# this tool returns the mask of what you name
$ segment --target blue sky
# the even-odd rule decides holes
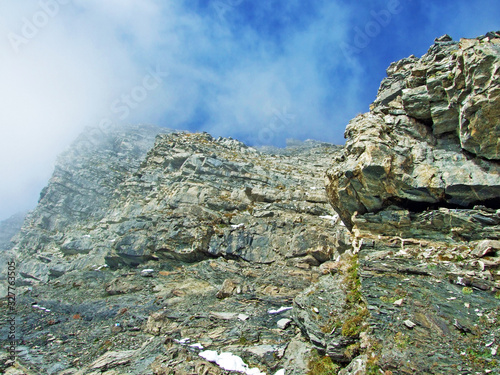
[[[231,136],[252,145],[285,145],[287,139],[316,139],[342,144],[345,125],[360,112],[367,112],[390,63],[410,55],[422,56],[437,37],[447,33],[455,39],[477,36],[499,28],[500,4],[499,0],[453,1],[390,0],[378,1],[312,0],[308,1],[286,0],[176,0],[0,0],[0,98],[2,103],[0,149],[0,221],[21,209],[32,208],[52,172],[56,156],[86,127],[114,124],[144,123],[191,131],[207,131],[216,136]]]

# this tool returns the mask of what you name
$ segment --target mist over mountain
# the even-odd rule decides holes
[[[312,139],[339,144],[344,144],[343,132],[350,119],[368,110],[368,106],[374,99],[385,69],[390,63],[413,54],[417,56],[424,54],[436,35],[451,34],[455,39],[478,36],[488,30],[498,30],[497,15],[500,11],[498,1],[486,0],[480,2],[366,1],[353,2],[317,0],[306,2],[277,0],[258,2],[243,0],[179,1],[175,3],[152,0],[135,1],[61,0],[7,0],[0,3],[1,100],[0,175],[0,221],[18,212],[33,209],[55,166],[56,159],[86,127],[101,127],[146,124],[189,131],[206,131],[215,136],[233,137],[252,146],[271,145],[283,147],[287,139]]]
[[[421,58],[413,55],[390,64],[369,111],[353,118],[345,128],[345,146],[314,140],[288,139],[286,148],[250,146],[234,138],[148,125],[117,125],[108,122],[83,131],[57,159],[51,178],[41,191],[38,205],[22,220],[23,215],[0,222],[0,304],[2,309],[0,339],[6,343],[0,350],[0,371],[10,374],[105,375],[228,374],[401,374],[498,373],[500,272],[500,138],[498,120],[500,113],[500,32],[492,31],[478,37],[455,40],[447,34],[438,37]],[[153,71],[145,84],[153,84]]]

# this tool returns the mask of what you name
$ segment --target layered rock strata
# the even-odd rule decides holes
[[[232,139],[214,138],[207,134],[167,133],[152,137],[160,128],[111,130],[101,143],[86,145],[89,149],[80,151],[81,139],[59,160],[55,173],[41,197],[38,207],[29,215],[11,251],[17,257],[19,290],[18,303],[20,360],[31,373],[93,374],[108,371],[142,374],[225,372],[198,355],[202,349],[230,352],[240,356],[252,366],[271,373],[287,367],[299,374],[306,373],[311,347],[290,318],[293,299],[318,279],[331,261],[350,247],[350,235],[328,203],[323,184],[324,166],[340,148],[329,144],[310,141],[286,149],[261,152]]]

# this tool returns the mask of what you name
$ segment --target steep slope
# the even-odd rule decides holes
[[[130,126],[130,127],[105,130],[91,128],[80,135],[66,152],[59,157],[56,163],[55,170],[46,188],[41,192],[38,205],[26,218],[20,233],[14,242],[16,251],[20,258],[19,272],[27,277],[46,281],[51,276],[59,276],[67,270],[82,267],[82,262],[86,264],[98,261],[102,258],[95,259],[90,256],[85,259],[67,261],[63,256],[79,253],[88,254],[94,245],[88,238],[88,231],[102,219],[114,202],[117,188],[138,169],[143,158],[153,145],[156,135],[167,130],[151,126]],[[75,231],[81,231],[83,237],[72,241],[69,236]]]
[[[260,369],[270,372],[286,366],[297,368],[297,374],[305,372],[310,348],[291,324],[289,308],[295,296],[326,272],[331,261],[350,247],[350,237],[327,201],[324,189],[324,166],[340,149],[329,144],[310,141],[272,154],[258,151],[232,139],[215,139],[207,134],[170,133],[158,135],[150,151],[116,157],[115,142],[106,142],[76,158],[84,161],[77,164],[71,152],[61,158],[60,163],[69,167],[57,169],[35,211],[26,222],[16,244],[19,284],[28,284],[18,298],[19,338],[23,341],[21,361],[36,372],[59,373],[66,369],[72,373],[94,373],[97,358],[119,352],[124,358],[119,371],[140,374],[163,374],[163,367],[182,373],[198,367],[218,369],[197,355],[199,351],[179,343],[187,337],[212,350],[233,352]],[[127,134],[125,145],[143,138],[143,130],[136,129]],[[44,342],[46,336],[56,337],[48,347]],[[109,138],[121,140],[120,133],[113,133]],[[89,349],[80,353],[81,344]]]

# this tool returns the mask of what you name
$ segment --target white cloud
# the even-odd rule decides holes
[[[326,96],[325,69],[317,66],[322,45],[332,48],[345,33],[346,25],[342,7],[332,4],[324,7],[320,18],[301,29],[290,27],[290,33],[281,43],[274,43],[251,27],[244,26],[235,30],[232,23],[239,13],[236,7],[221,19],[215,11],[200,15],[178,3],[165,3],[153,0],[48,0],[19,2],[10,0],[0,4],[3,28],[0,32],[0,77],[2,84],[0,91],[2,135],[0,139],[0,175],[5,182],[0,187],[0,218],[4,218],[17,210],[33,207],[39,192],[50,176],[56,157],[85,126],[96,125],[104,118],[116,123],[155,123],[174,128],[200,128],[218,135],[237,137],[258,144],[282,142],[289,137],[320,137],[326,134],[331,122],[320,101]],[[169,75],[161,77],[161,85],[146,91],[146,96],[123,107],[132,94],[142,87],[145,76],[158,67]],[[333,65],[342,63],[341,57],[331,60]]]

